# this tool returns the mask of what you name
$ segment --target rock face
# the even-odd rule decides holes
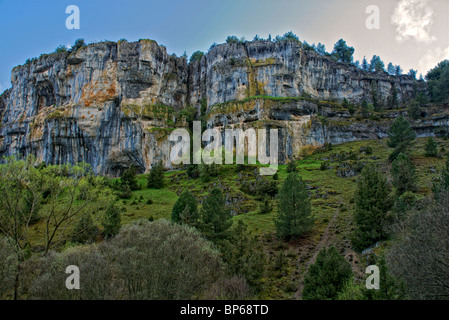
[[[298,156],[303,148],[310,145],[318,146],[328,142],[333,144],[362,139],[384,138],[389,127],[390,119],[375,121],[357,120],[341,104],[343,98],[357,105],[364,99],[370,102],[374,91],[386,101],[395,86],[399,102],[406,103],[423,85],[408,76],[392,77],[385,73],[370,73],[362,71],[350,64],[338,63],[313,51],[303,49],[298,41],[283,41],[275,43],[262,41],[217,45],[199,61],[188,64],[186,59],[168,55],[165,48],[150,39],[131,43],[125,41],[91,44],[72,53],[54,53],[13,69],[11,77],[12,87],[0,96],[0,156],[15,154],[32,154],[45,163],[89,162],[96,173],[118,176],[124,168],[134,165],[142,172],[148,171],[153,163],[161,160],[167,168],[172,166],[169,157],[171,144],[167,139],[172,129],[189,127],[182,112],[189,106],[196,107],[196,117],[206,121],[208,127],[259,128],[279,128],[280,162]],[[416,125],[420,135],[432,135],[436,126],[433,120]],[[438,126],[448,126],[448,117],[444,115],[438,119]],[[398,116],[392,112],[390,118]]]

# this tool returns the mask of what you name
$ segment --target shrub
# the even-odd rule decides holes
[[[425,149],[425,155],[428,157],[437,157],[438,155],[438,145],[436,141],[431,137],[429,137]]]
[[[342,290],[347,282],[353,277],[351,266],[341,254],[333,247],[327,248],[325,247],[319,251],[316,262],[310,266],[304,280],[303,300],[334,300]]]

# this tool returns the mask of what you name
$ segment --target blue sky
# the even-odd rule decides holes
[[[168,52],[180,55],[185,51],[190,55],[197,50],[207,51],[211,44],[224,42],[228,35],[236,35],[250,40],[257,34],[262,37],[281,35],[290,30],[311,44],[322,42],[330,52],[334,43],[341,38],[355,48],[355,59],[370,58],[375,54],[381,56],[385,63],[400,64],[404,70],[416,69],[423,74],[441,60],[449,58],[449,0],[276,0],[207,0],[171,1],[136,0],[120,1],[91,0],[87,1],[43,0],[39,1],[23,0],[0,0],[0,92],[10,86],[10,71],[15,66],[24,63],[27,58],[37,57],[42,53],[51,53],[59,44],[70,45],[78,38],[83,38],[88,42],[107,40],[117,41],[122,38],[133,41],[143,38],[150,38],[167,47]],[[380,8],[380,30],[369,30],[365,27],[366,7],[373,4]],[[73,4],[80,8],[80,30],[68,30],[65,26],[65,21],[68,16],[65,12],[66,7]]]

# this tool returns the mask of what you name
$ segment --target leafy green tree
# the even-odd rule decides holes
[[[197,202],[196,200],[189,190],[184,190],[183,192],[175,203],[173,207],[171,217],[173,222],[183,222],[182,215],[186,219],[190,220],[189,225],[194,225],[197,221],[199,217],[198,213]],[[185,210],[187,206],[188,210],[186,212]],[[184,211],[184,216],[183,214]]]
[[[417,188],[416,185],[417,179],[416,170],[415,166],[408,156],[402,153],[400,153],[397,158],[393,161],[391,173],[392,177],[393,184],[396,188],[399,196],[405,192],[410,191],[415,192]]]
[[[390,160],[394,160],[400,153],[405,153],[413,140],[415,140],[416,136],[408,121],[402,117],[398,117],[395,121],[390,128],[388,134],[389,140],[388,138],[387,145],[391,148],[396,148],[390,156]]]
[[[148,188],[159,189],[164,187],[164,170],[161,160],[153,165],[148,176],[147,180],[147,184]]]
[[[427,83],[431,96],[433,102],[441,103],[445,102],[449,102],[449,60],[445,60],[440,62],[437,66],[429,71],[426,76]]]
[[[106,209],[102,223],[104,229],[103,233],[107,239],[108,238],[113,237],[119,233],[121,226],[121,220],[120,209],[116,204],[112,204]]]
[[[277,236],[282,239],[288,239],[300,237],[309,231],[313,227],[314,221],[311,215],[311,206],[308,192],[305,184],[302,179],[298,177],[296,173],[292,171],[288,176],[281,189],[278,200],[278,207],[279,211],[274,223],[275,223]]]
[[[438,155],[438,145],[434,138],[430,137],[429,138],[425,147],[425,153],[426,157],[437,157]]]
[[[340,39],[334,46],[333,53],[332,51],[332,56],[336,57],[337,60],[343,62],[352,62],[353,60],[354,49],[353,47],[349,47],[343,39]]]
[[[373,165],[368,165],[362,171],[361,176],[358,182],[355,194],[355,210],[354,215],[355,229],[352,238],[352,243],[355,249],[361,251],[377,242],[386,238],[387,234],[385,230],[385,225],[389,222],[388,212],[392,205],[390,196],[391,188],[386,179],[385,175],[381,172],[377,171]]]
[[[347,260],[333,247],[327,248],[325,247],[320,250],[316,259],[315,263],[310,266],[304,280],[304,287],[302,296],[304,300],[332,300],[336,299],[339,293],[348,281],[353,278],[351,266]]]
[[[199,228],[206,237],[215,243],[227,237],[229,233],[229,229],[232,225],[232,216],[229,209],[226,205],[225,197],[220,189],[216,188],[211,191],[209,196],[204,201],[200,213],[201,220],[199,224]]]

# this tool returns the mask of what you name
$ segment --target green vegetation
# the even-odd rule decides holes
[[[402,153],[400,153],[394,161],[393,160],[391,173],[392,177],[392,183],[396,188],[398,195],[402,195],[405,192],[409,191],[414,192],[417,190],[416,181],[417,179],[415,166],[408,156]]]
[[[416,136],[408,121],[402,117],[398,117],[392,125],[388,133],[389,140],[388,141],[388,146],[395,149],[394,150],[388,159],[393,160],[401,153],[406,153],[410,146],[412,141],[415,140]]]
[[[310,231],[313,225],[313,219],[311,216],[311,205],[305,183],[297,176],[296,172],[290,172],[279,194],[278,203],[279,212],[275,222],[277,236],[282,239],[289,239],[299,237]]]
[[[429,71],[426,76],[426,80],[428,81],[428,87],[430,91],[433,102],[442,103],[449,101],[449,60],[445,60],[440,62],[437,66]]]
[[[355,195],[355,205],[354,220],[356,227],[352,239],[352,244],[356,250],[361,251],[365,249],[379,241],[386,239],[387,235],[385,228],[388,218],[388,211],[391,207],[390,193],[391,189],[384,175],[375,168],[372,164],[363,169],[361,176],[358,181],[357,188]]]
[[[214,249],[223,262],[220,274],[216,274],[212,282],[208,281],[195,297],[227,298],[293,299],[304,284],[304,277],[321,248],[335,246],[338,252],[346,252],[348,239],[353,235],[353,227],[359,228],[355,220],[359,202],[356,191],[357,181],[364,177],[338,176],[336,167],[346,165],[356,166],[375,165],[380,176],[390,179],[388,155],[391,151],[384,140],[354,142],[324,147],[304,156],[296,162],[296,174],[302,177],[310,207],[310,217],[314,222],[308,232],[287,241],[277,235],[275,222],[281,211],[280,203],[274,199],[275,189],[284,187],[289,176],[286,165],[280,165],[276,180],[270,177],[259,177],[254,172],[260,165],[217,165],[217,174],[207,182],[189,177],[189,165],[183,170],[163,172],[164,186],[159,189],[147,188],[146,183],[150,174],[135,174],[138,190],[129,190],[129,199],[118,199],[122,179],[110,179],[86,175],[79,180],[75,194],[77,207],[92,196],[92,188],[100,182],[101,191],[114,197],[109,198],[115,206],[114,210],[109,209],[111,204],[103,195],[100,203],[90,203],[83,212],[89,213],[94,226],[97,230],[93,245],[87,244],[93,241],[88,239],[82,248],[72,241],[73,231],[83,216],[78,214],[68,225],[57,244],[50,246],[55,253],[45,255],[45,217],[50,207],[48,200],[39,201],[39,210],[32,210],[26,243],[23,247],[23,254],[20,283],[16,298],[32,298],[42,296],[72,298],[52,287],[47,274],[37,273],[38,281],[26,272],[30,267],[35,268],[35,262],[56,264],[51,255],[56,254],[59,260],[71,256],[69,263],[79,263],[74,257],[79,255],[94,266],[103,266],[94,274],[101,279],[91,285],[104,284],[107,289],[111,273],[118,282],[125,279],[120,270],[132,261],[140,261],[140,257],[133,254],[113,261],[94,247],[106,248],[127,226],[140,220],[157,222],[171,217],[178,199],[187,191],[192,195],[190,203],[197,205],[198,213],[206,208],[211,217],[217,221],[217,235],[212,227],[201,229],[203,214],[199,215],[196,227],[200,233],[215,242]],[[445,161],[437,157],[425,157],[427,138],[418,138],[407,155],[416,166],[416,193],[404,192],[399,198],[405,204],[397,221],[407,221],[414,204],[431,195],[435,181],[435,189],[442,190],[449,187],[449,161],[445,170],[441,170]],[[14,248],[2,235],[0,249],[0,271],[5,280],[0,286],[0,293],[6,299],[14,299],[14,284],[18,257]],[[400,296],[400,290],[396,289],[397,294],[386,296],[393,289],[388,289],[379,297],[372,291],[364,289],[364,282],[350,278],[338,290],[338,300],[353,297],[360,299],[392,299]],[[354,258],[359,260],[359,264],[351,264],[355,274],[364,273],[365,262],[381,266],[381,278],[395,281],[400,273],[387,259],[388,271],[392,274],[384,276],[381,262],[367,261],[366,257],[354,252]],[[370,257],[390,251],[390,246],[398,240],[400,235],[383,233],[383,240],[368,241],[362,250],[377,243]],[[3,167],[0,184],[15,192],[7,182],[17,176],[15,161],[11,161]],[[387,199],[391,203],[399,202],[398,194],[389,192],[384,197],[382,192],[367,191],[366,194],[375,194],[364,203],[380,198]],[[30,210],[33,198],[32,184],[26,184],[23,194],[23,210]],[[190,224],[190,210],[184,205],[178,224]],[[49,166],[43,164],[35,168],[29,163],[25,172],[36,174],[40,170],[47,172]],[[97,297],[108,299],[115,296],[108,288],[103,295],[97,294],[90,296],[84,291],[82,298]],[[215,187],[222,191],[221,201],[207,201]],[[63,193],[57,198],[62,207],[71,193]],[[435,138],[440,148],[448,149],[447,140]],[[392,206],[387,213],[396,219],[396,209]],[[132,296],[126,289],[121,299],[127,299]],[[67,169],[57,170],[66,177]],[[145,287],[144,280],[139,280],[139,286]],[[131,297],[146,296],[141,292]],[[167,235],[174,233],[175,229],[169,229]],[[391,220],[387,219],[387,226],[392,226]],[[5,206],[0,206],[0,213],[5,210]],[[38,293],[39,286],[46,289]],[[40,270],[51,270],[45,266]],[[267,207],[272,210],[263,211]],[[326,169],[322,170],[323,162]]]
[[[434,138],[433,137],[429,137],[425,148],[425,155],[428,157],[437,157],[438,155],[438,145]]]
[[[190,58],[189,62],[192,63],[198,61],[200,61],[204,55],[204,52],[200,51],[195,51],[197,52],[194,52]]]
[[[303,300],[332,300],[337,298],[338,294],[342,289],[346,282],[352,278],[353,276],[350,264],[345,259],[336,249],[335,247],[321,249],[316,259],[315,263],[311,265],[304,279]]]
[[[164,181],[164,170],[161,160],[160,162],[153,164],[153,165],[148,176],[147,184],[148,188],[159,189],[163,187],[165,182]]]
[[[187,190],[185,190],[178,199],[173,207],[171,217],[172,221],[176,222],[180,222],[191,226],[195,226],[197,224],[199,216],[198,213],[197,203],[195,199],[191,193]]]

